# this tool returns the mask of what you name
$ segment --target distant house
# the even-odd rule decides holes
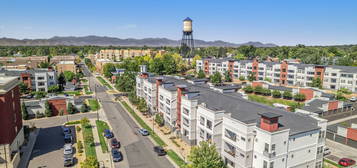
[[[312,114],[318,115],[321,116],[325,116],[338,113],[347,111],[352,110],[353,106],[352,107],[352,103],[340,101],[338,100],[331,100],[320,98],[315,98],[305,103],[305,106],[299,109],[296,109],[297,112]]]

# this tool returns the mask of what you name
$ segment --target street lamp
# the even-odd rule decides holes
[[[99,103],[97,95],[97,85],[95,85],[95,92],[96,100],[99,106],[99,104]],[[98,111],[99,107],[97,109],[97,120],[99,120],[99,112]]]

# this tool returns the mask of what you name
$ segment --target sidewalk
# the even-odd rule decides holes
[[[145,116],[140,112],[136,109],[136,107],[132,105],[129,101],[127,97],[122,97],[122,98],[140,117],[146,124],[154,130],[155,134],[157,134],[167,145],[166,149],[171,149],[179,155],[186,161],[186,159],[190,152],[191,148],[191,146],[190,146],[181,140],[179,139],[175,139],[179,141],[177,143],[181,146],[179,147],[169,138],[171,137],[175,137],[174,133],[170,132],[172,133],[166,135],[161,131],[162,127],[159,127],[155,122],[153,125],[154,120],[150,117]],[[153,127],[154,124],[154,129]]]
[[[107,167],[112,167],[112,163],[113,164],[111,160],[111,155],[110,157],[109,152],[105,153],[104,154],[101,148],[98,132],[97,127],[95,121],[97,121],[92,119],[91,118],[90,123],[92,125],[93,139],[94,137],[95,147],[96,153],[98,162],[103,162],[106,168]]]
[[[28,163],[30,159],[32,152],[34,146],[38,135],[40,130],[40,128],[37,128],[36,130],[30,133],[29,137],[29,141],[28,141],[27,145],[22,147],[21,152],[23,152],[23,154],[21,158],[20,162],[18,166],[20,168],[24,168],[28,167]]]
[[[328,123],[327,125],[331,125],[335,124],[349,120],[357,118],[357,115],[352,115],[354,116],[351,116],[340,119],[329,122]]]

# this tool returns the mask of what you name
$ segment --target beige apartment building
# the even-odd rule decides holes
[[[164,50],[154,51],[150,49],[143,50],[137,49],[119,49],[121,50],[114,49],[116,50],[110,49],[104,49],[106,50],[102,50],[96,55],[96,59],[108,59],[114,61],[120,61],[121,59],[128,58],[133,58],[138,56],[142,56],[149,55],[151,56],[157,53],[162,54],[166,53],[165,52]]]
[[[60,62],[56,64],[56,69],[58,73],[61,73],[65,71],[69,71],[75,73],[77,72],[77,67],[74,61],[60,61]]]
[[[67,55],[65,56],[55,56],[50,59],[51,64],[57,64],[61,62],[62,61],[75,61],[76,57],[77,56],[71,55]]]
[[[0,57],[0,63],[2,67],[10,69],[19,69],[36,68],[42,62],[47,62],[48,60],[47,56],[31,56],[29,57]]]

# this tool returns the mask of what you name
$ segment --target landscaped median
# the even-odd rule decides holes
[[[95,99],[88,99],[88,103],[91,110],[94,111],[99,110],[100,109],[100,105],[98,101]]]
[[[110,89],[115,89],[108,83],[106,83],[108,82],[101,77],[102,76],[100,76],[95,77],[99,80],[102,85],[106,86]]]
[[[158,136],[153,131],[135,112],[126,102],[121,100],[120,102],[132,116],[139,124],[141,127],[147,129],[150,133],[150,135],[152,138],[158,145],[163,147],[167,146],[165,142]],[[186,164],[182,158],[177,155],[173,150],[169,149],[167,152],[167,154],[171,160],[172,159],[179,167],[184,167]]]
[[[96,153],[95,147],[93,134],[92,130],[92,126],[90,124],[89,120],[87,118],[83,118],[81,121],[81,125],[83,130],[82,133],[83,133],[84,145],[85,153],[87,158],[90,157],[94,157],[95,159],[97,158]]]
[[[96,124],[98,132],[101,148],[103,153],[109,152],[108,151],[108,147],[105,139],[103,133],[105,129],[109,129],[109,127],[107,123],[103,121],[99,120],[96,120]]]

